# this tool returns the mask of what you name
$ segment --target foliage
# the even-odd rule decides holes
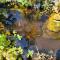
[[[27,57],[28,58],[33,56],[33,50],[28,50]]]
[[[3,34],[0,34],[0,58],[2,60],[4,59],[8,60],[9,59],[9,60],[16,60],[16,59],[21,59],[22,60],[22,54],[23,54],[24,50],[22,49],[22,46],[16,47],[14,45],[10,44],[11,42],[11,41],[6,39],[7,35],[5,35],[4,33]],[[28,50],[28,53],[27,53],[28,56],[31,56],[31,58],[33,53],[32,53],[32,51]],[[13,36],[13,37],[16,37],[16,36]],[[15,41],[14,39],[13,41]],[[12,42],[13,44],[14,42]],[[12,47],[10,45],[12,45]],[[18,38],[19,36],[17,37]],[[19,58],[18,57],[19,56]],[[22,36],[21,37],[22,37]],[[20,39],[20,38],[19,38]],[[20,41],[20,40],[19,40]]]
[[[5,48],[2,46],[0,46],[0,59],[3,60],[3,56],[6,60],[16,60],[18,56],[19,55],[23,54],[23,49],[21,47],[15,48],[17,47],[9,48]]]
[[[3,8],[1,9],[0,10],[0,22],[4,22],[7,16],[7,10]]]
[[[52,0],[42,0],[40,1],[42,12],[47,11],[45,12],[51,13],[52,12],[53,4],[51,1]]]
[[[27,6],[31,6],[33,4],[27,0],[16,0],[19,2],[23,5]],[[29,2],[29,3],[28,4],[28,2]]]
[[[1,3],[5,3],[7,1],[5,0],[0,0]]]
[[[13,35],[19,39],[17,40],[21,40],[22,38],[23,37],[18,34],[17,35],[15,34]]]
[[[0,46],[8,47],[7,46],[11,43],[6,39],[6,35],[4,34],[0,34]]]

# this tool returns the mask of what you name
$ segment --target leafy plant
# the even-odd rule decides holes
[[[0,46],[8,47],[7,46],[11,43],[6,39],[6,35],[4,34],[0,34]]]
[[[5,48],[2,46],[0,46],[0,60],[6,59],[7,60],[16,60],[18,56],[19,54],[21,59],[21,55],[23,54],[23,49],[21,47],[15,48],[17,47],[9,48]]]
[[[33,50],[28,50],[27,57],[28,58],[33,56]]]

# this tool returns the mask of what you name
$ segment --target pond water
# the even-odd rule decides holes
[[[16,21],[21,20],[23,20],[23,16],[21,12],[20,14],[20,12],[16,10],[13,10],[9,11],[10,12],[6,15],[7,17],[5,23],[7,25],[13,25]]]
[[[40,47],[43,48],[50,48],[54,50],[58,49],[59,47],[60,49],[60,42],[59,44],[60,41],[55,40],[51,39],[48,35],[48,39],[46,34],[45,36],[43,32],[43,36],[45,37],[40,37],[36,39],[37,45],[40,49]],[[24,18],[22,14],[18,11],[10,11],[10,13],[8,15],[12,14],[13,16],[9,19],[16,18],[16,21],[23,20],[25,20],[22,18]],[[40,21],[43,23],[45,23],[48,18],[48,15],[44,14],[43,16],[42,14]],[[23,43],[22,46],[28,46],[26,45],[25,44],[22,40],[21,42]],[[38,26],[40,23],[35,22],[37,23]],[[23,25],[23,22],[22,23]]]

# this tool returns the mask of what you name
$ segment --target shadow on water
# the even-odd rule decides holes
[[[43,14],[40,19],[41,22],[44,23],[45,23],[48,18],[49,18],[47,14]]]
[[[8,13],[8,17],[6,19],[4,23],[5,23],[6,27],[12,27],[10,26],[14,25],[15,22],[19,20],[23,20],[23,17],[22,13],[18,12],[20,11],[14,10],[10,10]]]

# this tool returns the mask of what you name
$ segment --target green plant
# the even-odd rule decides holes
[[[27,58],[31,57],[32,59],[33,54],[33,50],[28,50],[27,57]]]
[[[0,34],[0,46],[8,47],[7,46],[11,43],[6,39],[6,35],[4,34]]]
[[[16,60],[19,54],[20,56],[19,60],[20,59],[23,58],[21,56],[23,53],[23,49],[21,47],[15,48],[17,47],[9,48],[5,48],[2,46],[0,46],[0,60],[6,59],[7,60]]]
[[[0,22],[4,22],[7,16],[7,10],[3,8],[1,9],[0,10]]]
[[[7,59],[12,60],[16,60],[18,56],[18,55],[22,55],[23,53],[23,49],[21,47],[15,48],[17,47],[12,47],[14,48],[10,48],[7,50],[6,59],[9,60]],[[9,57],[10,57],[10,58],[9,59]]]

